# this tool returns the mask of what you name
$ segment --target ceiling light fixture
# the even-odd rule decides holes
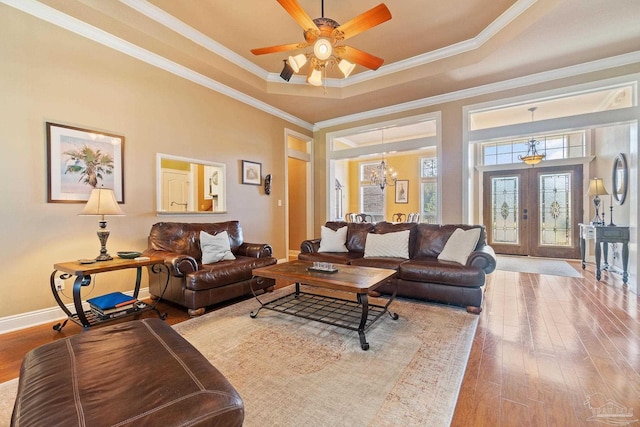
[[[368,53],[342,44],[346,40],[360,33],[391,19],[391,14],[385,4],[381,4],[363,13],[342,25],[332,19],[324,17],[324,1],[321,2],[322,14],[320,18],[311,19],[295,0],[277,0],[280,4],[304,30],[305,42],[260,48],[250,50],[253,54],[258,55],[302,49],[312,47],[312,52],[287,56],[287,65],[297,74],[308,61],[309,69],[307,73],[307,83],[317,86],[321,86],[323,77],[326,77],[327,71],[337,66],[345,78],[353,72],[357,64],[376,71],[383,64],[384,60]]]
[[[384,156],[384,152],[383,150],[381,163],[375,167],[375,169],[371,172],[370,179],[371,184],[380,186],[381,190],[384,190],[388,186],[392,187],[396,185],[397,179],[397,174],[392,168],[388,168]],[[384,129],[380,132],[382,132],[381,144],[384,145]]]
[[[537,151],[536,146],[540,143],[532,137],[527,143],[529,147],[525,156],[518,156],[519,159],[525,163],[533,166],[541,162],[545,158],[546,154],[539,154]],[[537,107],[532,107],[527,110],[531,112],[531,122],[535,121],[534,120],[534,113]]]

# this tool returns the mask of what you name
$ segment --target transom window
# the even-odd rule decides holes
[[[546,155],[545,160],[553,160],[585,157],[586,153],[586,136],[584,131],[570,133],[550,135],[533,138],[540,143],[536,146],[538,153]],[[524,156],[527,152],[529,139],[521,138],[481,143],[481,164],[488,165],[517,164],[522,163],[518,156]]]

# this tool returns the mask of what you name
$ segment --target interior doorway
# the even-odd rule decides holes
[[[544,257],[576,259],[580,257],[579,236],[579,229],[578,225],[581,221],[583,209],[582,203],[583,175],[582,164],[572,166],[540,167],[525,169],[487,172],[483,173],[483,215],[489,243],[498,254],[526,255]]]
[[[296,258],[302,241],[313,237],[313,212],[312,169],[312,138],[287,130],[286,135],[286,219],[286,237],[287,259]]]

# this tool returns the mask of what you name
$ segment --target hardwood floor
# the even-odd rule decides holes
[[[486,291],[486,304],[480,318],[454,416],[452,426],[576,426],[599,424],[588,420],[594,413],[585,404],[589,399],[594,409],[611,401],[612,406],[620,405],[620,417],[599,417],[600,425],[637,425],[640,418],[640,338],[639,298],[624,286],[618,277],[604,272],[602,282],[596,282],[592,266],[587,266],[582,278],[576,278],[497,271],[490,276]],[[580,272],[579,262],[572,264]],[[626,416],[632,410],[634,416]]]
[[[619,278],[604,272],[602,282],[596,282],[591,264],[583,272],[578,261],[571,265],[583,274],[584,278],[577,278],[497,271],[488,278],[484,310],[481,314],[451,426],[550,426],[621,425],[625,421],[638,426],[640,417],[640,306],[638,297],[623,286]],[[38,345],[80,332],[79,326],[68,324],[60,334],[48,324],[24,330],[0,335],[0,383],[18,376],[21,360],[25,353]],[[610,407],[619,409],[619,417],[601,417],[598,422],[588,420],[594,413],[585,404],[588,399],[594,409],[610,402]],[[161,311],[168,311],[167,322],[174,324],[189,319],[186,310],[171,304],[161,303]]]

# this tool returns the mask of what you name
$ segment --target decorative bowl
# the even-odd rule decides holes
[[[133,259],[142,255],[142,253],[137,251],[119,251],[121,252],[117,252],[117,256],[121,258],[128,259]]]

